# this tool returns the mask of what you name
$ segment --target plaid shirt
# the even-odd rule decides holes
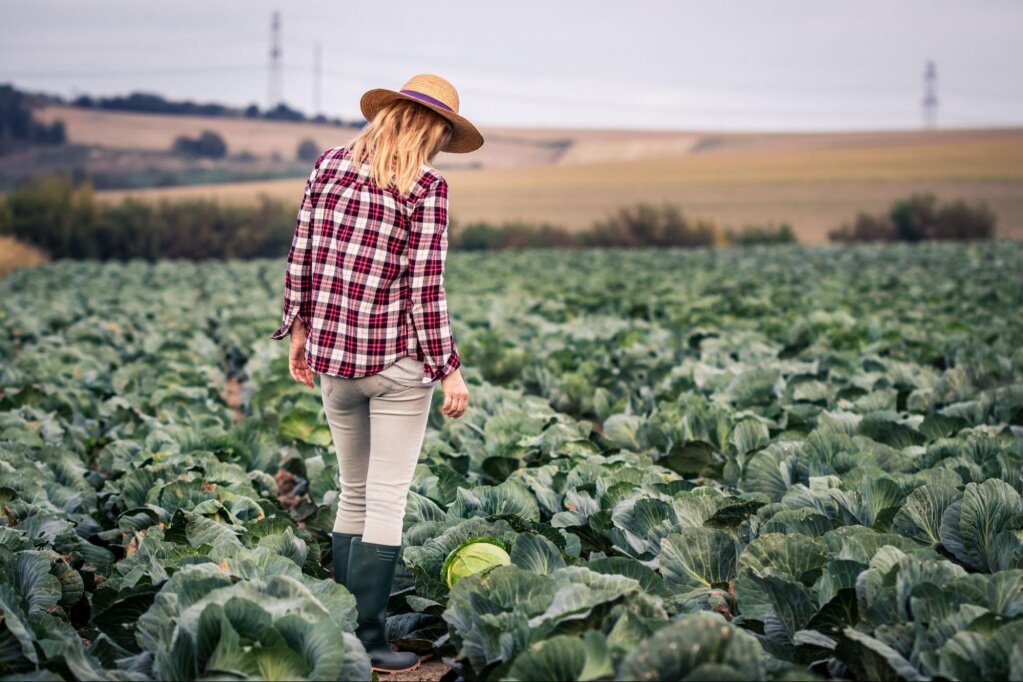
[[[304,322],[308,332],[304,358],[313,372],[351,378],[373,375],[406,355],[424,361],[424,385],[445,377],[461,365],[450,325],[443,280],[447,243],[447,181],[426,164],[407,196],[393,188],[381,189],[371,177],[368,162],[355,169],[344,145],[323,151],[307,181],[288,258],[285,277],[283,324],[270,338],[280,339],[287,335],[296,316]]]

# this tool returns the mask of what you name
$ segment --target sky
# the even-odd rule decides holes
[[[789,131],[915,129],[923,126],[924,69],[928,59],[936,63],[939,128],[1023,125],[1023,0],[702,0],[621,1],[587,0],[431,0],[374,2],[278,0],[0,0],[0,83],[72,97],[81,94],[109,96],[144,90],[181,100],[267,106],[271,15],[281,13],[284,101],[291,107],[314,113],[313,55],[318,44],[322,54],[321,113],[349,120],[360,119],[359,98],[368,88],[398,89],[415,73],[435,73],[453,82],[461,98],[460,114],[483,126]]]

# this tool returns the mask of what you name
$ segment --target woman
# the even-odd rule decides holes
[[[419,667],[415,652],[393,652],[385,636],[386,608],[401,543],[406,500],[424,436],[434,387],[439,382],[445,394],[441,413],[456,419],[467,409],[468,393],[459,369],[461,363],[450,327],[443,277],[447,245],[447,181],[428,164],[439,151],[463,153],[480,148],[484,140],[474,125],[458,114],[459,98],[452,84],[437,75],[421,74],[408,80],[400,91],[377,88],[363,94],[360,105],[368,123],[353,142],[321,153],[306,184],[285,278],[283,325],[271,338],[291,335],[290,374],[298,381],[314,388],[314,374],[320,374],[321,395],[339,463],[341,493],[332,538],[334,576],[357,598],[358,635],[370,655],[374,671],[395,672]]]

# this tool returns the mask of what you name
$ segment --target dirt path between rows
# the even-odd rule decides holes
[[[232,420],[232,425],[236,424],[244,420],[248,416],[242,408],[242,394],[240,381],[235,377],[228,377],[225,382],[224,390],[221,397],[233,413]]]
[[[407,672],[384,674],[379,674],[381,682],[437,682],[448,672],[449,668],[440,658],[432,657],[421,662],[420,667],[415,670]]]

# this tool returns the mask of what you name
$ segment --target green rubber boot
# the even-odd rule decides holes
[[[350,534],[346,533],[332,532],[332,550],[334,577],[335,582],[343,586],[347,587],[347,575],[350,545],[353,538],[361,537],[361,534]]]
[[[387,673],[407,671],[417,669],[420,663],[418,655],[413,652],[397,652],[392,649],[386,637],[386,625],[387,607],[400,546],[361,542],[361,538],[353,538],[351,542],[346,586],[357,600],[358,622],[356,633],[370,657],[372,670]]]

